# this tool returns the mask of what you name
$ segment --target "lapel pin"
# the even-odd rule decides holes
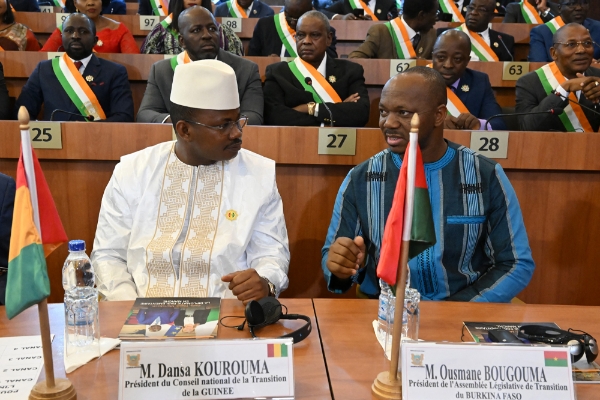
[[[103,44],[102,40],[99,39],[97,42],[97,46],[99,46],[99,47],[103,46]]]
[[[377,9],[376,13],[379,14],[381,14],[381,9]]]
[[[496,42],[494,42],[493,46],[494,44],[494,47],[498,48],[499,46],[500,45]]]
[[[418,51],[420,53],[422,53],[424,49],[422,48],[424,47],[420,47]]]
[[[253,14],[257,14],[257,10],[253,10]]]
[[[85,77],[86,81],[89,82],[93,82],[94,79],[93,76],[89,75]]]
[[[336,77],[334,75],[330,75],[328,79],[330,83],[335,83],[336,81]]]
[[[464,92],[469,92],[470,89],[468,85],[464,84],[466,85],[462,85],[461,90]]]

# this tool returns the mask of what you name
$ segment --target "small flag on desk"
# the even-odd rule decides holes
[[[568,367],[568,355],[567,351],[544,351],[545,365],[547,367]]]
[[[286,357],[288,356],[287,351],[288,351],[287,346],[286,344],[268,344],[267,347],[268,356],[269,358],[274,357]]]
[[[49,296],[50,292],[50,287],[45,258],[61,244],[67,241],[67,237],[57,212],[55,205],[36,156],[31,146],[29,130],[21,130],[21,153],[17,167],[16,192],[15,197],[9,254],[9,258],[6,294],[6,312],[9,320],[31,306],[37,304]]]
[[[385,227],[379,261],[377,268],[377,276],[394,288],[397,280],[398,263],[400,258],[402,240],[410,241],[409,254],[409,260],[413,258],[436,243],[435,231],[422,158],[418,142],[418,134],[410,132],[410,141],[405,152],[404,157],[395,191],[392,206]],[[408,171],[411,158],[415,161],[415,168]],[[411,189],[411,181],[414,185]]]

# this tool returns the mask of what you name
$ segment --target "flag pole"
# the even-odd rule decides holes
[[[401,251],[397,267],[397,278],[395,289],[396,299],[395,303],[394,320],[392,334],[392,341],[391,358],[389,370],[379,373],[372,386],[372,394],[375,398],[384,400],[391,399],[402,399],[402,383],[401,372],[398,372],[401,356],[401,338],[403,319],[405,293],[406,283],[408,275],[408,264],[410,240],[403,232],[403,239],[401,245]],[[406,195],[404,218],[404,229],[410,231],[412,221],[413,205],[412,199],[414,195],[416,154],[415,150],[415,156],[409,158],[407,190]],[[419,115],[415,113],[411,121],[411,135],[418,134],[419,126]],[[388,347],[386,342],[384,347]]]
[[[50,326],[47,302],[47,297],[38,304],[38,310],[45,371],[45,380],[37,383],[32,389],[29,396],[30,400],[39,400],[51,398],[54,400],[75,400],[77,396],[72,384],[68,379],[59,378],[55,379],[54,372]],[[23,106],[21,106],[18,113],[19,127],[21,131],[26,131],[29,135],[29,124],[30,118],[27,109]],[[36,228],[40,234],[39,218],[36,222]],[[30,147],[29,142],[24,146],[24,150]]]

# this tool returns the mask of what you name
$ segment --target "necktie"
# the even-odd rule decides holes
[[[74,64],[77,70],[79,71],[81,67],[84,64],[80,61],[75,61]]]
[[[413,48],[416,49],[421,37],[421,34],[419,33],[415,33],[417,34],[413,37],[412,42]]]

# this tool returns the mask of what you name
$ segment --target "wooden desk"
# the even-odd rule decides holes
[[[311,317],[314,329],[310,336],[301,343],[294,345],[294,364],[296,399],[331,399],[330,391],[311,299],[288,299],[281,302],[289,307],[291,313],[300,313]],[[113,400],[117,398],[119,375],[119,350],[113,350],[97,360],[92,361],[68,375],[76,390],[79,400],[96,399]],[[37,307],[32,307],[10,321],[6,318],[5,308],[0,306],[0,337],[11,336],[39,335],[39,329]],[[100,315],[101,335],[116,338],[134,302],[100,302]],[[53,343],[53,354],[56,377],[65,377],[63,358],[64,323],[63,304],[49,304],[51,331],[55,336]],[[266,337],[274,337],[290,331],[300,326],[301,321],[281,321],[283,323],[263,328],[258,332]],[[222,300],[221,317],[227,315],[243,315],[243,305],[236,300]],[[244,332],[219,326],[218,339],[238,339],[251,337],[247,327]],[[40,377],[44,380],[44,371]],[[235,318],[229,321],[235,323]]]
[[[371,398],[371,386],[377,374],[388,369],[390,364],[385,358],[382,348],[376,340],[372,326],[372,321],[377,319],[378,300],[317,299],[313,299],[334,399],[363,400]],[[421,302],[421,310],[419,338],[429,341],[442,341],[461,342],[462,321],[517,322],[556,322],[562,329],[572,328],[584,330],[596,338],[600,338],[600,307],[549,306],[529,305],[439,302]],[[578,400],[598,400],[600,389],[597,384],[575,384]],[[465,341],[472,341],[467,332]]]

